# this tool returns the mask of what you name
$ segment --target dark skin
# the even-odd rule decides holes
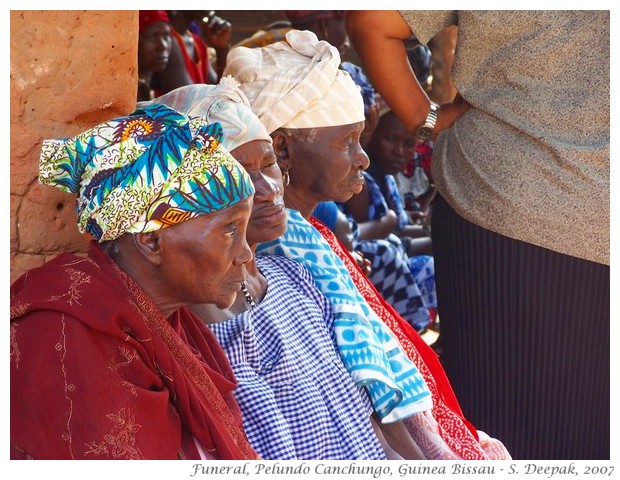
[[[314,209],[319,202],[332,200],[345,202],[353,195],[360,192],[364,182],[361,172],[369,166],[369,159],[359,143],[364,126],[364,122],[347,125],[309,129],[289,129],[281,128],[272,133],[275,153],[281,169],[290,173],[290,184],[286,187],[284,197],[287,208],[297,209],[305,219],[309,220]],[[424,456],[402,422],[383,424],[374,413],[372,417],[373,427],[389,459],[424,459]]]
[[[285,202],[288,207],[298,210],[304,218],[309,219],[316,205],[322,201],[345,201],[362,188],[364,181],[361,172],[369,166],[368,157],[359,144],[360,135],[364,127],[364,121],[355,124],[333,127],[323,127],[311,129],[279,129],[272,133],[276,155],[281,169],[289,173],[290,183],[285,192]]]
[[[349,11],[347,18],[347,29],[353,45],[363,62],[365,71],[373,85],[404,124],[410,132],[415,132],[418,126],[422,125],[430,109],[430,101],[423,88],[416,79],[408,61],[404,41],[413,34],[406,23],[397,11],[383,11],[377,10],[367,11]],[[455,101],[441,106],[434,132],[435,137],[439,131],[449,128],[470,106],[459,97]]]
[[[102,247],[121,269],[136,281],[167,318],[179,307],[195,303],[211,302],[223,308],[230,306],[235,300],[239,284],[244,278],[244,267],[253,257],[245,236],[246,229],[252,207],[252,199],[248,198],[230,207],[208,214],[201,215],[179,224],[148,233],[126,234],[113,241],[105,242]]]
[[[256,140],[247,143],[231,151],[232,155],[246,168],[256,189],[251,217],[248,225],[247,238],[253,253],[256,249],[259,243],[273,240],[284,234],[286,227],[286,217],[282,195],[284,188],[282,182],[282,175],[277,163],[274,151],[270,143],[264,140]],[[190,306],[191,310],[207,323],[216,323],[224,321],[237,315],[250,308],[243,295],[238,289],[235,301],[230,307],[224,308],[210,304],[199,304]],[[246,264],[247,279],[246,284],[248,290],[258,304],[263,299],[267,290],[267,280],[261,273],[254,258]],[[385,438],[387,436],[378,425],[376,420],[371,418],[371,422],[379,440],[387,454],[398,459],[403,458],[392,450]]]
[[[271,143],[265,140],[254,140],[236,148],[230,152],[244,167],[249,174],[255,187],[254,203],[247,231],[247,240],[253,253],[254,253],[259,243],[271,241],[283,235],[286,229],[286,216],[283,195],[282,176]],[[235,301],[230,307],[223,309],[211,304],[198,304],[190,307],[205,323],[218,323],[238,315],[249,308],[244,296],[237,285],[237,293]],[[267,280],[260,272],[253,256],[252,260],[246,264],[246,287],[256,302],[260,302],[266,293],[267,287]]]
[[[138,70],[139,76],[138,101],[151,100],[150,94],[152,77],[154,73],[163,71],[166,67],[168,63],[172,46],[172,40],[170,34],[170,27],[168,22],[156,22],[139,32],[138,49]]]
[[[201,30],[201,35],[207,44],[215,49],[217,58],[216,71],[209,69],[209,78],[206,83],[216,84],[226,64],[226,57],[230,48],[231,24],[219,17],[215,16],[213,11],[189,10],[168,11],[171,23],[175,30],[182,35],[189,32],[191,22],[196,22]],[[156,75],[157,84],[163,92],[168,92],[177,88],[194,83],[186,70],[181,49],[176,40],[172,39],[172,47],[167,67]],[[192,57],[197,61],[192,36],[185,35],[185,46]]]
[[[381,174],[395,174],[403,170],[408,162],[414,155],[416,144],[415,138],[392,111],[384,114],[379,121],[372,138],[367,147],[367,151],[372,163]],[[394,233],[397,225],[397,214],[392,210],[388,210],[387,214],[377,220],[369,220],[368,215],[370,200],[370,194],[365,184],[362,192],[358,195],[353,196],[347,203],[347,207],[358,224],[361,239],[375,239],[386,238],[390,233]],[[426,229],[418,225],[411,225],[404,227],[399,233],[400,237],[411,237],[407,242],[409,255],[432,254],[432,242]]]

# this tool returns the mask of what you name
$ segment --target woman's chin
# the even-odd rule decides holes
[[[260,243],[270,242],[279,238],[286,232],[286,227],[287,217],[285,213],[277,221],[263,222],[253,222],[250,219],[250,224],[247,232],[248,242],[251,246]]]
[[[249,226],[247,232],[247,239],[249,244],[252,245],[269,242],[275,240],[283,235],[286,231],[287,223],[285,218],[283,222],[276,224],[263,225],[258,224]]]

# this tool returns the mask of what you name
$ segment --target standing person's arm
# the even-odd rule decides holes
[[[430,109],[430,100],[418,82],[410,66],[403,41],[412,35],[410,28],[397,11],[350,11],[347,17],[347,29],[352,43],[363,62],[365,70],[373,85],[409,130],[415,132],[419,126],[423,124]],[[435,136],[439,131],[450,127],[470,106],[465,102],[441,105],[436,125],[433,132]]]

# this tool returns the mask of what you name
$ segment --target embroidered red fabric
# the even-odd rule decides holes
[[[155,459],[200,458],[196,443],[213,459],[256,459],[257,455],[250,446],[242,429],[240,412],[232,393],[236,385],[233,373],[223,351],[208,328],[186,308],[180,309],[167,319],[138,285],[128,276],[93,241],[88,258],[63,254],[45,265],[24,274],[11,286],[11,375],[11,458],[60,459]]]

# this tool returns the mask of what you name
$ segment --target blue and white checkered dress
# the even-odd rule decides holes
[[[259,269],[269,282],[266,296],[255,308],[225,322],[210,326],[227,354],[238,382],[235,397],[241,409],[244,429],[253,448],[265,459],[385,459],[384,453],[370,423],[372,405],[364,388],[355,386],[336,349],[332,326],[333,318],[330,304],[315,285],[308,271],[298,263],[282,257],[266,256],[257,258]]]

